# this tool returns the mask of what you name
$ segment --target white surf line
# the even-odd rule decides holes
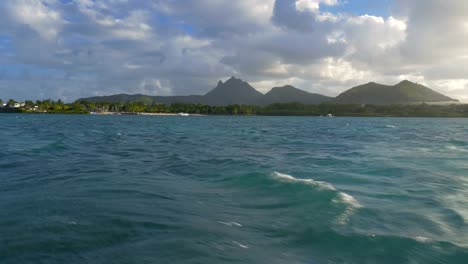
[[[217,222],[227,226],[231,226],[231,227],[233,226],[242,227],[242,224],[235,222],[229,222],[219,221]]]
[[[235,241],[232,241],[232,243],[242,248],[246,249],[250,248],[247,246],[242,244]]]

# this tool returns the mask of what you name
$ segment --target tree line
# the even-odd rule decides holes
[[[267,106],[241,105],[213,106],[201,104],[178,103],[168,104],[159,104],[157,103],[147,104],[140,102],[117,103],[99,102],[77,101],[72,103],[65,103],[60,100],[56,101],[48,99],[41,101],[25,101],[23,106],[16,111],[29,113],[33,112],[73,114],[85,114],[93,112],[138,113],[182,113],[212,115],[271,115],[320,116],[325,116],[329,114],[336,116],[348,116],[377,117],[383,116],[396,117],[468,117],[468,105],[461,104],[443,105],[419,104],[397,105],[367,105],[324,103],[312,105],[299,103],[275,103]],[[8,105],[14,104],[15,100],[9,100]],[[0,98],[0,105],[4,104]]]

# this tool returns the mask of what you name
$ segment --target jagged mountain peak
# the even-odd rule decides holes
[[[206,104],[215,105],[242,104],[255,104],[259,101],[263,94],[259,92],[248,83],[241,80],[233,76],[225,82],[220,81],[216,87],[205,95],[204,98]]]

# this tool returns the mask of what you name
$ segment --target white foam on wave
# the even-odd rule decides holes
[[[338,194],[341,200],[350,205],[356,208],[360,208],[363,207],[354,197],[348,194],[343,192],[339,192],[339,194]]]
[[[312,179],[302,179],[296,178],[290,175],[277,172],[275,172],[271,175],[275,178],[284,181],[302,183],[312,185],[321,189],[333,191],[336,191],[338,194],[339,201],[347,204],[353,207],[359,208],[363,206],[352,196],[344,192],[341,192],[336,189],[333,185],[327,182],[321,181],[316,181]],[[334,200],[337,201],[338,203],[338,200]]]
[[[339,225],[346,225],[350,218],[354,213],[356,209],[363,207],[353,196],[344,192],[338,191],[335,186],[327,182],[321,181],[316,181],[312,179],[302,179],[296,178],[290,175],[277,172],[275,172],[271,175],[276,179],[288,182],[308,184],[318,188],[324,190],[332,191],[337,193],[337,198],[333,200],[333,202],[342,203],[346,204],[347,206],[345,210],[336,220]]]
[[[426,243],[431,242],[431,239],[430,239],[426,237],[421,236],[418,236],[414,237],[415,240],[422,243]]]
[[[459,147],[453,145],[450,145],[446,146],[446,148],[452,150],[460,152],[467,152],[467,150],[465,148]]]
[[[232,243],[242,248],[246,249],[250,248],[247,246],[242,244],[235,241],[232,241]]]
[[[231,226],[231,227],[233,226],[242,227],[242,224],[235,222],[229,222],[219,221],[217,222],[227,226]]]
[[[386,128],[396,128],[396,126],[394,125],[385,125]]]
[[[293,177],[293,176],[277,172],[274,172],[272,175],[273,177],[283,181],[296,182],[309,184],[320,188],[323,189],[336,191],[336,188],[331,184],[327,182],[320,181],[316,181],[312,179],[300,179]]]

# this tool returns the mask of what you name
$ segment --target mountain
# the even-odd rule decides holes
[[[373,82],[354,87],[342,93],[335,98],[328,97],[323,95],[311,93],[301,90],[289,85],[273,88],[265,95],[259,92],[248,83],[234,77],[223,83],[221,80],[216,87],[205,95],[173,96],[150,96],[138,94],[134,95],[122,94],[84,98],[77,101],[120,103],[139,102],[147,104],[156,103],[163,104],[182,103],[186,103],[214,105],[229,105],[233,104],[256,105],[266,105],[274,103],[282,103],[297,102],[305,104],[317,104],[330,101],[331,102],[347,104],[375,104],[379,105],[421,103],[446,102],[456,103],[458,101],[430,89],[422,85],[405,80],[393,86],[384,85]]]
[[[147,104],[156,103],[162,104],[181,103],[200,103],[210,105],[226,105],[235,104],[258,105],[264,95],[256,90],[248,83],[234,77],[233,77],[225,82],[219,81],[218,85],[212,90],[203,96],[199,95],[179,96],[150,96],[138,94],[135,95],[121,94],[106,96],[99,96],[79,99],[78,101],[99,102],[119,103],[140,102]]]
[[[203,98],[203,102],[208,105],[221,105],[242,104],[253,105],[257,104],[261,100],[264,95],[259,92],[248,83],[234,77],[232,77],[224,83],[220,80],[216,88],[207,93]]]
[[[342,93],[333,100],[333,102],[351,104],[374,104],[378,105],[401,104],[431,102],[459,102],[456,100],[441,94],[429,88],[419,84],[405,80],[393,86],[384,85],[372,82],[362,85],[354,87]]]
[[[282,87],[276,87],[272,88],[269,92],[265,94],[261,100],[261,104],[266,105],[274,103],[282,103],[297,102],[305,104],[318,104],[323,102],[330,101],[333,97],[329,97],[319,94],[311,93],[301,90],[290,85],[287,85]]]
[[[153,100],[152,96],[143,95],[139,94],[132,95],[124,94],[115,94],[117,95],[101,96],[100,96],[85,98],[78,99],[78,101],[97,102],[119,103],[138,102],[148,103],[152,103],[154,101]]]

